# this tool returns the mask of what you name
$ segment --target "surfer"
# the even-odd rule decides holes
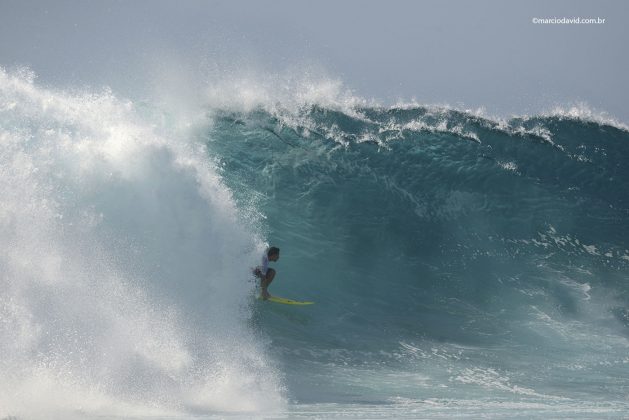
[[[261,294],[263,299],[266,300],[271,296],[268,291],[268,287],[273,280],[275,276],[276,272],[273,268],[268,267],[270,261],[276,262],[279,258],[280,254],[280,250],[276,247],[269,247],[265,252],[262,257],[262,264],[254,269],[253,274],[261,280]]]

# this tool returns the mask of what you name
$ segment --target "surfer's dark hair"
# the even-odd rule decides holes
[[[270,247],[267,253],[267,256],[275,255],[279,255],[280,251],[281,250],[277,247]]]

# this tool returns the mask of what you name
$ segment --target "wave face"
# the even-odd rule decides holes
[[[504,416],[509,412],[561,416],[623,413],[626,409],[629,320],[629,196],[626,189],[629,184],[629,133],[624,126],[575,109],[538,116],[502,120],[441,107],[406,106],[390,107],[304,102],[298,106],[262,105],[245,110],[213,111],[213,126],[202,134],[212,154],[219,157],[225,181],[242,207],[254,207],[263,215],[266,238],[283,250],[271,294],[317,301],[316,305],[298,310],[270,305],[258,307],[257,320],[273,339],[274,356],[282,363],[290,396],[306,413],[325,402],[326,410],[382,404],[396,417],[461,413]]]
[[[150,111],[106,92],[96,94],[59,92],[38,87],[29,73],[10,74],[0,69],[0,370],[0,418],[13,415],[23,418],[63,418],[95,416],[176,415],[233,411],[261,412],[280,409],[284,403],[281,383],[267,354],[265,345],[250,324],[250,274],[246,264],[254,265],[263,244],[246,226],[205,151],[171,130],[162,129]]]

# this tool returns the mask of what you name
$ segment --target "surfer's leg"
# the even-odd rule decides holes
[[[261,280],[262,298],[267,299],[270,295],[267,290],[268,287],[273,280],[275,276],[275,272],[276,273],[274,269],[269,268],[267,271],[265,278]]]

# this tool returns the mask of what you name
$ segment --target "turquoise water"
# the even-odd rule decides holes
[[[313,105],[289,116],[259,112],[221,115],[207,136],[209,150],[221,158],[224,180],[244,204],[253,201],[265,217],[268,241],[282,247],[278,279],[270,288],[277,294],[316,300],[316,307],[300,309],[264,305],[256,308],[255,320],[271,338],[273,351],[284,370],[290,397],[297,403],[368,404],[401,406],[434,416],[430,409],[495,411],[502,407],[509,413],[534,407],[570,416],[598,407],[619,413],[626,409],[627,381],[627,232],[629,171],[623,159],[629,154],[628,131],[601,123],[562,116],[539,116],[499,122],[452,110],[421,107],[395,108],[355,108],[353,115]]]
[[[413,104],[385,107],[337,95],[256,100],[246,106],[208,101],[195,118],[187,121],[153,103],[132,102],[107,91],[70,92],[39,86],[28,72],[9,73],[0,70],[0,241],[0,418],[150,418],[385,418],[500,417],[581,418],[626,416],[629,391],[629,286],[629,194],[629,131],[624,124],[581,107],[507,119],[475,112]],[[251,271],[268,243],[282,248],[271,294],[316,302],[315,306],[297,307],[258,302]]]

